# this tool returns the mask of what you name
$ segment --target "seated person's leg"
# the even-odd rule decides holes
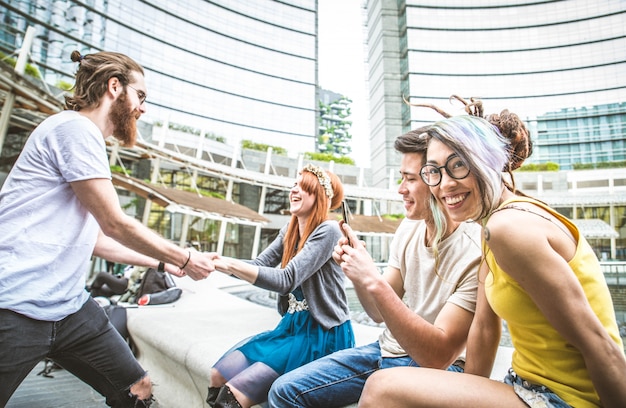
[[[208,392],[206,401],[211,407],[214,406],[220,391],[220,388],[225,385],[227,381],[250,366],[250,363],[244,355],[240,351],[235,349],[237,345],[243,344],[240,342],[224,354],[215,364],[211,369]]]
[[[272,384],[280,375],[270,367],[261,362],[257,362],[252,365],[229,380],[227,384],[238,401],[244,406],[249,406],[267,401],[268,392]]]
[[[228,352],[217,361],[211,370],[211,374],[210,383],[212,387],[219,387],[223,385],[228,381],[250,366],[250,363],[244,355],[238,350],[233,350]]]
[[[380,408],[382,400],[385,408],[424,407],[488,407],[529,408],[515,393],[512,386],[480,376],[429,368],[396,367],[378,371],[367,380],[362,396],[359,402],[359,408]]]
[[[367,378],[374,372],[378,370],[381,357],[380,348],[377,342],[359,347],[342,350],[316,360],[281,376],[275,381],[270,390],[268,398],[271,407],[282,408],[297,406],[306,406],[341,407],[358,401]]]

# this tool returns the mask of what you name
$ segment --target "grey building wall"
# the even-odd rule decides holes
[[[401,27],[399,17],[398,2],[394,0],[372,0],[367,2],[368,14],[368,55],[369,77],[370,119],[370,162],[373,186],[384,188],[390,185],[390,170],[396,174],[399,169],[399,157],[392,146],[395,138],[403,133],[404,125],[402,115],[402,80],[403,70],[401,66],[403,47],[401,43]]]

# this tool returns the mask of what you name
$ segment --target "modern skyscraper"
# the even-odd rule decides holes
[[[373,183],[377,186],[387,186],[389,171],[397,162],[392,141],[405,131],[440,118],[435,112],[425,108],[408,107],[403,101],[403,97],[414,103],[432,103],[453,114],[461,112],[462,104],[449,104],[448,99],[453,93],[464,98],[477,97],[484,101],[486,112],[491,113],[507,108],[532,123],[539,116],[564,109],[617,104],[626,100],[626,2],[617,0],[590,1],[586,0],[548,1],[439,0],[426,1],[404,0],[367,0],[368,24],[371,150]],[[623,127],[614,137],[621,140],[626,136]]]
[[[20,47],[27,26],[35,26],[36,38],[31,51],[32,60],[37,64],[48,82],[56,84],[62,81],[72,84],[75,66],[70,60],[70,54],[75,48],[85,54],[101,50],[122,52],[132,57],[145,67],[148,92],[146,121],[161,124],[167,122],[194,132],[205,132],[224,138],[233,146],[244,140],[284,147],[292,157],[301,152],[314,151],[318,125],[316,93],[317,73],[317,0],[262,1],[193,0],[183,1],[153,0],[149,1],[95,0],[86,1],[30,0],[2,0],[0,4],[0,50],[7,54]]]

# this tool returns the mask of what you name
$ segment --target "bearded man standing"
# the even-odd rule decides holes
[[[83,56],[75,50],[70,57],[79,64],[73,96],[66,96],[66,110],[47,118],[34,130],[0,191],[0,345],[0,407],[4,406],[22,381],[38,362],[47,357],[78,377],[106,397],[106,404],[115,407],[148,407],[152,401],[152,384],[145,371],[135,359],[127,344],[109,322],[104,312],[85,290],[85,279],[92,255],[119,263],[156,267],[162,263],[166,271],[178,276],[187,275],[196,280],[206,278],[215,268],[207,255],[181,248],[164,239],[122,211],[113,185],[106,151],[105,138],[112,135],[126,146],[133,146],[136,138],[136,121],[145,111],[146,90],[143,68],[129,57],[119,53],[101,52]]]

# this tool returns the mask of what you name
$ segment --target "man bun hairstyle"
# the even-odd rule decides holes
[[[73,94],[65,96],[65,105],[66,109],[78,111],[87,108],[97,108],[100,104],[101,97],[107,92],[109,78],[110,79],[114,77],[118,79],[123,86],[129,85],[132,80],[132,73],[135,72],[144,76],[144,70],[140,65],[129,57],[123,54],[114,52],[99,52],[92,54],[81,55],[79,51],[76,50],[71,53],[70,57],[72,61],[78,63],[78,67],[75,77],[75,84],[73,88]]]

